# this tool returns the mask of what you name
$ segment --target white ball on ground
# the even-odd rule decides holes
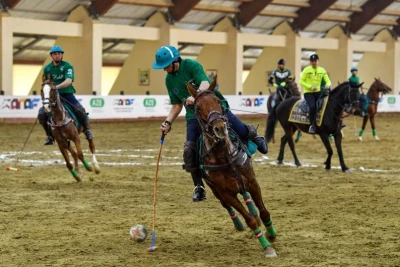
[[[358,168],[362,171],[366,170],[365,169],[365,168],[361,166]]]
[[[142,225],[138,224],[133,226],[132,226],[129,232],[131,239],[139,243],[143,242],[147,238],[148,234],[146,227]]]

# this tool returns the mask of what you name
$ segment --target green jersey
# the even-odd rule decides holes
[[[73,82],[74,80],[74,70],[71,64],[65,61],[61,61],[59,65],[55,66],[52,61],[44,67],[44,74],[46,78],[47,79],[51,74],[53,76],[53,80],[56,86],[60,84],[66,80],[68,78],[72,79]],[[74,94],[76,91],[73,86],[72,83],[71,85],[65,88],[59,90],[57,91],[61,94],[66,94],[70,93]]]
[[[359,85],[360,84],[359,77],[354,75],[351,75],[348,80],[350,81],[348,82],[355,84],[355,85]]]
[[[180,63],[179,69],[176,73],[172,74],[167,73],[165,82],[168,92],[169,97],[172,105],[180,104],[184,104],[184,102],[190,95],[185,83],[193,79],[194,84],[198,87],[202,81],[206,81],[210,82],[201,64],[194,60],[188,59],[183,59]],[[197,119],[193,111],[185,106],[186,112],[185,116],[186,120]],[[216,90],[215,93],[221,100],[225,100],[221,93]],[[226,101],[220,101],[225,109],[229,107]]]
[[[275,81],[273,85],[277,88],[278,86],[282,86],[282,87],[286,85],[285,81],[290,75],[291,77],[291,73],[289,69],[279,70],[281,69],[277,69],[272,72],[272,76],[273,76]]]

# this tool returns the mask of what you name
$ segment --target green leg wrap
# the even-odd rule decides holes
[[[373,131],[372,129],[372,133],[374,137],[377,135],[375,128]]]
[[[333,141],[333,136],[331,135],[329,135],[329,140],[332,141]]]
[[[89,169],[90,167],[90,163],[89,163],[86,161],[84,161],[83,164],[86,169]]]
[[[298,131],[297,134],[296,141],[299,141],[302,135],[300,131]]]
[[[254,234],[258,239],[263,249],[267,248],[265,247],[271,246],[270,242],[266,239],[265,235],[263,235],[262,230],[259,228],[258,228],[252,232],[254,233]]]
[[[268,236],[272,236],[270,237],[276,236],[276,231],[273,225],[272,224],[272,219],[270,219],[271,220],[267,223],[264,223],[265,228],[266,226]]]
[[[69,170],[75,179],[77,179],[79,176],[77,172],[75,170],[71,169]]]
[[[229,216],[230,215],[234,225],[235,229],[239,231],[243,231],[245,228],[243,224],[240,219],[235,212],[234,208],[233,210],[232,208],[229,212]]]
[[[363,134],[364,130],[362,128],[359,133],[359,137],[361,137]]]
[[[250,213],[254,216],[258,216],[258,212],[256,207],[252,199],[251,200],[251,196],[249,192],[246,192],[243,196],[244,199]]]

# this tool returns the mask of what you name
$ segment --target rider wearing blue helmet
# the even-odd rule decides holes
[[[358,85],[360,84],[359,77],[357,76],[358,72],[358,69],[356,67],[352,67],[351,70],[350,69],[352,75],[348,78],[349,82],[357,86]]]
[[[172,128],[172,124],[179,114],[184,106],[186,110],[185,118],[187,122],[186,135],[186,141],[184,145],[183,159],[185,164],[186,171],[190,173],[195,187],[193,195],[193,201],[201,201],[206,199],[206,195],[201,173],[197,159],[197,141],[201,133],[201,129],[196,118],[195,114],[190,106],[194,105],[194,98],[191,97],[186,86],[186,82],[191,82],[200,90],[205,90],[209,88],[210,82],[201,64],[194,60],[188,59],[182,59],[178,50],[172,46],[163,46],[157,50],[155,57],[155,61],[152,66],[155,69],[162,69],[167,72],[165,82],[172,107],[166,119],[161,125],[161,129],[166,135]],[[257,145],[260,152],[266,154],[268,149],[263,137],[257,135],[257,129],[252,125],[243,124],[229,109],[229,105],[218,90],[214,92],[221,100],[222,105],[226,110],[227,117],[232,128],[244,141],[251,140]]]
[[[88,140],[93,139],[93,135],[89,127],[87,119],[87,114],[84,108],[74,96],[75,90],[72,84],[74,80],[74,69],[71,64],[63,60],[64,51],[61,46],[56,45],[51,48],[50,53],[52,61],[44,67],[43,73],[47,80],[52,74],[54,85],[53,89],[57,89],[62,102],[68,105],[72,109],[80,123],[83,125],[85,134]],[[38,120],[43,127],[46,133],[47,137],[44,145],[50,145],[54,144],[54,139],[51,133],[51,129],[47,123],[48,121],[48,115],[43,108],[39,108]]]

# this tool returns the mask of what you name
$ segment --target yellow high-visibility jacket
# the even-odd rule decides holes
[[[300,83],[304,89],[304,93],[318,92],[321,90],[320,85],[321,85],[321,81],[324,80],[326,86],[330,86],[331,82],[324,68],[320,67],[314,68],[311,65],[303,69],[300,79]],[[312,92],[311,88],[313,87],[317,88],[317,90]]]

